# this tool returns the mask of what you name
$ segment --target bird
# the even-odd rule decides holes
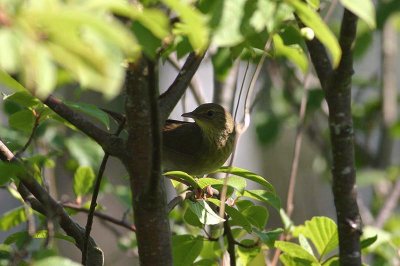
[[[234,120],[231,114],[220,105],[215,103],[206,103],[199,106],[191,112],[182,114],[182,117],[192,118],[195,122],[191,122],[172,120],[167,120],[162,130],[163,145],[162,146],[162,166],[164,171],[182,171],[194,176],[201,176],[213,172],[223,165],[231,154],[234,146],[236,130]]]

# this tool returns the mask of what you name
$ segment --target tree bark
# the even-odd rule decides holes
[[[354,14],[345,9],[342,20],[339,41],[342,51],[342,55],[340,63],[336,69],[332,69],[329,59],[325,50],[320,42],[316,40],[307,43],[311,58],[314,66],[325,94],[329,109],[329,121],[330,135],[332,147],[332,174],[333,182],[332,187],[337,216],[338,229],[339,233],[339,257],[340,265],[346,266],[357,265],[361,265],[360,235],[362,231],[361,226],[361,220],[357,203],[356,180],[356,175],[354,159],[354,134],[351,107],[351,78],[353,74],[353,54],[352,49],[356,34],[357,18]]]
[[[126,155],[123,160],[124,164],[128,171],[130,178],[130,188],[131,186],[135,222],[139,253],[139,257],[141,265],[172,265],[172,257],[171,238],[166,201],[166,194],[163,180],[161,177],[161,150],[160,148],[161,144],[159,116],[157,94],[158,94],[155,64],[144,57],[128,67],[126,82],[126,88],[127,96],[125,108],[126,108],[128,137],[126,145]]]

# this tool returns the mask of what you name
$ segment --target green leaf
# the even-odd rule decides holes
[[[73,187],[75,195],[78,197],[85,195],[89,193],[94,184],[95,178],[96,178],[94,172],[92,168],[87,166],[79,166],[74,175],[74,185]]]
[[[240,27],[245,14],[245,0],[237,0],[235,1],[223,1],[223,5],[220,9],[222,13],[218,14],[218,18],[219,22],[217,27],[213,35],[212,43],[218,47],[227,47],[236,45],[240,43],[245,39],[241,31]]]
[[[222,218],[211,209],[207,202],[203,200],[198,200],[200,201],[193,202],[189,201],[189,207],[198,218],[201,223],[205,225],[209,225],[218,224],[226,220]]]
[[[40,101],[36,98],[26,91],[19,91],[4,97],[3,99],[6,101],[10,101],[18,104],[24,107],[31,107],[39,105],[42,105]]]
[[[246,248],[239,246],[238,249],[239,262],[243,265],[251,265],[252,261],[261,254],[263,255],[263,253],[261,250],[260,246],[256,245],[255,247],[251,248]],[[250,239],[245,239],[239,242],[242,244],[248,246],[254,245],[255,241]],[[265,259],[264,259],[260,261],[264,262],[264,264],[259,264],[261,263],[256,264],[254,264],[260,266],[265,264]],[[264,258],[264,256],[261,257]]]
[[[180,18],[180,22],[175,23],[174,34],[182,35],[187,36],[191,45],[196,53],[200,54],[204,52],[208,46],[209,40],[209,30],[207,26],[207,22],[205,17],[196,9],[186,2],[184,2],[177,0],[163,0],[163,3],[170,7],[173,11],[177,13]]]
[[[28,133],[32,132],[35,121],[35,117],[32,111],[32,110],[25,109],[15,113],[10,116],[9,117],[9,123],[12,128],[23,131],[23,132]]]
[[[109,128],[109,116],[103,111],[98,107],[95,105],[83,103],[71,102],[67,102],[66,100],[65,104],[71,108],[84,113],[94,118],[103,124],[108,130]]]
[[[1,45],[0,54],[0,68],[6,71],[11,73],[15,73],[19,69],[20,65],[20,57],[18,52],[19,42],[17,36],[11,27],[5,27],[0,29],[0,41]]]
[[[16,92],[21,91],[27,91],[26,88],[13,78],[7,73],[1,69],[0,70],[0,84],[1,84],[10,89]]]
[[[79,165],[88,166],[92,166],[93,168],[97,168],[99,163],[103,157],[104,153],[101,147],[95,142],[89,139],[78,136],[72,136],[65,140],[65,145],[71,155],[74,159],[78,161]]]
[[[254,233],[260,238],[262,242],[268,246],[270,248],[274,248],[274,244],[276,240],[278,240],[280,236],[284,231],[282,228],[278,228],[274,230],[266,232],[258,230],[257,228],[254,228]]]
[[[258,200],[269,204],[275,208],[275,209],[279,210],[281,206],[280,200],[275,194],[268,191],[262,190],[245,190],[243,194],[244,197],[246,197]]]
[[[173,253],[174,266],[181,266],[192,265],[195,260],[199,255],[202,249],[203,245],[203,239],[200,237],[195,237],[191,235],[175,235],[172,237]]]
[[[52,256],[54,257],[48,257],[44,259],[37,261],[32,264],[32,266],[46,266],[50,265],[65,266],[79,266],[82,264],[73,261],[67,258],[56,256]]]
[[[243,178],[238,176],[228,176],[228,178],[227,185],[234,188],[235,189],[240,193],[243,193],[245,188],[246,188],[247,184],[246,179]],[[224,180],[223,178],[222,180]]]
[[[26,221],[27,220],[26,213],[24,207],[21,206],[14,209],[3,214],[0,219],[0,230],[2,231],[6,231]]]
[[[267,222],[269,215],[268,211],[265,207],[259,206],[253,205],[255,206],[251,206],[243,211],[242,213],[245,218],[253,225],[259,229],[263,230]]]
[[[75,244],[76,243],[74,238],[70,236],[64,234],[58,233],[56,232],[54,235],[55,238],[64,240],[69,242],[73,244]],[[48,236],[48,231],[46,230],[39,230],[41,231],[37,231],[33,236],[33,238],[42,239],[46,239]]]
[[[305,260],[310,263],[318,263],[318,262],[317,258],[310,254],[309,252],[299,245],[291,242],[281,241],[275,241],[275,248],[277,248],[291,257],[300,259]]]
[[[261,176],[249,171],[248,170],[236,167],[222,167],[217,170],[213,173],[223,172],[224,173],[228,173],[234,175],[240,176],[262,185],[272,192],[276,192],[273,186]]]
[[[231,225],[238,225],[242,227],[249,233],[253,232],[252,231],[251,223],[249,221],[244,214],[239,211],[233,207],[226,205],[225,206],[225,210],[226,212],[232,220]]]
[[[202,190],[208,186],[217,185],[222,185],[223,183],[223,181],[219,179],[211,178],[203,177],[205,178],[200,178],[197,182],[197,183]]]
[[[306,221],[304,226],[300,226],[296,227],[293,233],[295,235],[303,234],[306,237],[310,239],[316,248],[321,257],[326,255],[338,246],[338,235],[337,226],[334,221],[327,217],[313,217],[310,221]]]
[[[308,59],[300,45],[296,44],[289,45],[285,45],[281,37],[277,34],[276,33],[273,37],[275,56],[281,57],[285,57],[299,67],[302,72],[304,73],[307,71],[308,67]]]
[[[372,29],[376,28],[375,10],[374,3],[370,0],[341,0],[342,5],[347,9],[353,13],[366,23]]]
[[[232,58],[232,54],[229,48],[225,48],[221,47],[217,51],[212,57],[212,61],[214,69],[214,73],[215,73],[218,80],[223,81],[227,76],[229,72],[229,71],[233,65],[234,61]]]
[[[183,216],[183,221],[184,219],[185,223],[196,227],[203,228],[203,224],[200,221],[197,215],[193,212],[191,208],[189,208],[191,207],[187,208]]]
[[[336,68],[339,64],[341,56],[341,49],[338,42],[336,38],[329,28],[317,13],[306,4],[299,0],[287,0],[285,1],[295,9],[296,13],[304,24],[309,27],[314,31],[316,37],[321,41],[329,51],[332,57],[333,63],[333,67]]]
[[[0,185],[4,185],[9,182],[11,178],[18,178],[18,174],[19,175],[25,172],[25,169],[21,165],[13,163],[8,162],[0,161]]]
[[[184,172],[180,171],[170,171],[162,174],[165,176],[172,176],[176,178],[178,178],[184,181],[185,181],[195,188],[198,188],[199,186],[195,179],[190,175]]]
[[[29,71],[25,71],[26,86],[36,95],[40,98],[44,98],[48,96],[55,88],[56,84],[56,77],[57,69],[52,59],[50,51],[44,46],[40,45],[35,45],[37,46],[31,49],[36,51],[27,54],[25,57],[25,67],[29,69]]]
[[[361,240],[361,249],[362,249],[366,248],[370,246],[374,243],[375,243],[378,238],[378,235],[374,235],[376,236],[369,237]]]
[[[312,255],[315,256],[314,254],[311,246],[307,240],[307,239],[304,235],[300,234],[299,233],[298,240],[299,238],[299,243],[301,246],[302,247],[308,252]]]

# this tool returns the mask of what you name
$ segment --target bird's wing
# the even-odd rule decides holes
[[[172,120],[167,120],[163,128],[163,147],[169,150],[169,151],[189,155],[194,155],[200,148],[202,144],[202,134],[201,130],[197,124],[191,122],[187,122]]]

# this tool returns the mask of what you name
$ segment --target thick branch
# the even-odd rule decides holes
[[[159,98],[160,118],[160,122],[163,123],[168,117],[182,96],[191,81],[199,66],[205,54],[199,55],[194,54],[196,53],[191,53],[188,57],[185,63],[172,84],[170,86],[167,91],[162,94]]]
[[[19,177],[21,181],[19,188],[19,190],[24,199],[29,202],[33,208],[50,219],[57,218],[60,225],[67,234],[75,239],[77,247],[81,250],[83,249],[84,229],[72,220],[60,204],[58,204],[36,180],[30,173],[31,172],[27,170],[25,174],[21,174]],[[103,265],[104,261],[103,253],[94,241],[93,239],[90,239],[88,249],[88,265]],[[13,155],[12,153],[2,141],[0,141],[0,158],[5,161],[18,164],[23,165],[22,161]]]
[[[326,86],[326,98],[329,108],[329,123],[332,147],[333,163],[332,171],[333,179],[333,192],[336,209],[339,234],[339,243],[340,265],[361,265],[360,239],[361,229],[361,223],[357,201],[355,164],[354,161],[354,134],[351,107],[351,79],[353,72],[353,66],[352,47],[356,35],[357,17],[349,11],[345,9],[342,21],[339,41],[342,51],[342,57],[338,68],[334,70],[333,74]]]
[[[129,65],[126,80],[126,89],[127,95],[125,109],[128,134],[126,145],[127,153],[123,159],[124,164],[128,171],[130,178],[130,185],[133,197],[133,206],[139,254],[141,265],[172,265],[172,257],[171,238],[167,208],[164,181],[161,176],[161,139],[157,95],[158,91],[155,64],[144,58],[142,58],[133,64]]]
[[[109,133],[101,129],[95,125],[83,115],[73,110],[66,105],[60,100],[54,96],[51,95],[43,102],[48,106],[56,113],[63,118],[72,124],[84,133],[101,145],[104,150],[111,155],[115,156],[120,157],[123,150],[123,142],[120,138]]]

